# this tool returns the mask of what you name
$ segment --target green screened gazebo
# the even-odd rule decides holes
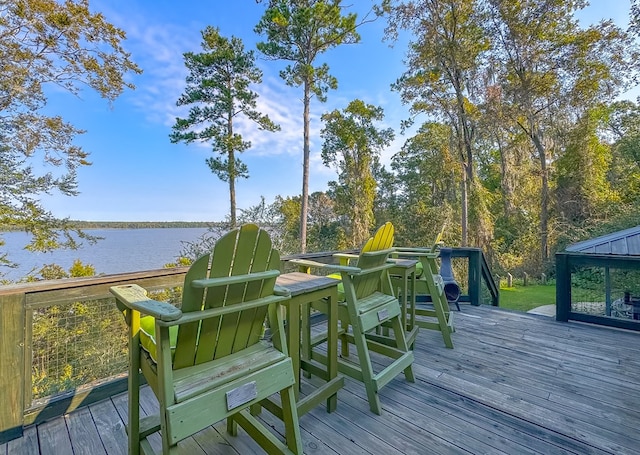
[[[584,254],[599,260],[604,274],[603,279],[604,290],[605,303],[602,313],[596,310],[595,314],[610,317],[626,319],[640,320],[640,276],[638,270],[638,257],[640,257],[640,225],[573,244],[566,247],[566,252]],[[591,276],[584,274],[573,274],[583,286],[588,282],[592,285],[597,285]],[[588,305],[583,302],[572,302],[572,311],[583,311],[594,314],[587,309]]]

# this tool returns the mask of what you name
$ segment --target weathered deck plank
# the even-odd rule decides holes
[[[40,450],[38,444],[38,431],[36,426],[31,426],[24,429],[23,435],[21,438],[10,441],[5,445],[6,452],[0,450],[0,453],[14,454],[18,455],[27,454],[38,454]]]
[[[72,454],[73,450],[69,434],[66,425],[64,417],[60,417],[38,425],[38,436],[40,453],[45,454]]]
[[[100,439],[106,451],[110,455],[127,455],[127,437],[123,420],[120,417],[115,406],[111,400],[104,400],[88,407],[98,430]]]
[[[79,455],[106,455],[107,453],[101,440],[94,420],[88,407],[83,407],[74,412],[64,416],[69,435],[73,449],[73,453]]]
[[[378,416],[370,412],[364,389],[360,383],[348,378],[339,394],[337,411],[329,415],[321,405],[300,418],[305,453],[330,455],[499,453],[515,454],[640,454],[640,336],[635,333],[577,323],[557,323],[552,319],[484,307],[465,306],[456,315],[455,349],[445,349],[439,332],[424,330],[418,335],[415,350],[417,383],[407,383],[401,374],[380,392],[383,414]],[[126,393],[34,427],[25,428],[24,437],[0,446],[0,455],[47,454],[95,454],[122,455],[126,453]],[[238,438],[227,435],[224,421],[202,431],[180,444],[180,453],[191,455],[232,455],[261,452],[259,448],[241,429]],[[153,412],[156,400],[148,388],[141,393],[141,413]],[[282,434],[282,423],[264,410],[259,418]],[[156,438],[152,444],[158,449],[160,440]],[[303,383],[302,395],[310,385]]]
[[[617,371],[618,379],[625,378],[624,387],[619,384],[602,387],[602,379],[592,374],[600,368],[610,372],[624,360],[609,348],[618,337],[637,346],[639,340],[636,334],[577,324],[564,324],[528,316],[501,312],[490,318],[477,318],[474,325],[462,324],[471,342],[453,354],[432,349],[431,366],[435,371],[426,377],[439,376],[441,385],[454,392],[457,388],[466,396],[487,406],[493,406],[520,419],[531,422],[550,431],[556,431],[594,448],[614,453],[637,453],[640,447],[640,439],[633,426],[638,424],[640,402],[636,393],[628,393],[638,387],[640,379],[637,374],[625,374],[628,370],[621,368]],[[426,339],[419,337],[416,353],[418,365],[416,373],[422,378],[422,367],[429,364],[423,357],[428,346],[420,346]],[[583,335],[599,341],[595,343],[586,343]],[[504,321],[497,329],[496,321]],[[515,325],[513,320],[525,322]],[[553,341],[554,336],[563,342]],[[601,346],[606,354],[599,352]]]

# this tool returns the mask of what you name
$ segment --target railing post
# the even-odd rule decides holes
[[[556,253],[556,321],[568,322],[571,305],[571,273],[569,261],[569,256],[565,253]]]
[[[470,249],[468,253],[469,261],[468,272],[469,270],[469,290],[468,288],[470,304],[478,307],[481,303],[481,283],[482,270],[481,259],[482,251],[479,249]]]
[[[12,439],[22,436],[23,431],[25,368],[25,293],[6,295],[0,295],[0,404],[0,444]]]

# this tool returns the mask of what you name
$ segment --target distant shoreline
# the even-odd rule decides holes
[[[160,228],[207,228],[220,226],[223,222],[200,222],[178,221],[169,221],[163,222],[157,221],[82,221],[72,220],[69,225],[79,229],[137,229]],[[0,225],[0,232],[4,232],[23,231],[23,228],[14,226],[4,226]]]

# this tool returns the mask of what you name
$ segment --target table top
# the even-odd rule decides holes
[[[408,259],[404,259],[393,258],[389,259],[394,263],[394,267],[407,268],[411,268],[415,266],[419,262],[416,260]]]
[[[340,280],[299,272],[293,272],[279,275],[275,283],[279,286],[287,288],[290,292],[292,296],[296,296],[305,293],[337,286],[340,282]]]

